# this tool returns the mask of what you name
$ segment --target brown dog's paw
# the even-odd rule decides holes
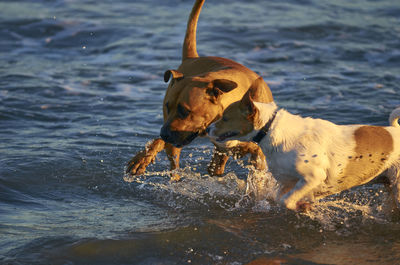
[[[160,151],[164,149],[165,143],[162,139],[156,139],[152,141],[147,143],[145,149],[140,151],[128,162],[126,169],[126,174],[139,175],[143,174],[145,172],[146,168],[149,164],[154,162],[157,155]]]
[[[219,166],[221,165],[216,165],[212,163],[211,162],[207,169],[208,172],[210,176],[222,176],[224,172],[224,167]]]
[[[214,152],[212,159],[209,164],[207,170],[210,176],[222,176],[225,170],[225,166],[229,158],[226,154],[227,153],[220,152],[220,151],[216,149]]]
[[[179,182],[181,180],[181,176],[179,174],[175,173],[171,173],[170,180],[170,182]]]
[[[311,210],[311,203],[307,202],[302,202],[300,201],[296,203],[296,211],[307,213],[308,212]]]
[[[146,150],[142,150],[137,154],[128,162],[126,170],[126,174],[139,175],[143,174],[145,171],[147,166],[155,160],[155,156],[149,155],[146,154]]]

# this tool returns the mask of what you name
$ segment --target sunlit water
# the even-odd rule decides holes
[[[211,178],[205,171],[212,152],[212,145],[205,139],[198,139],[184,149],[181,162],[183,181],[176,183],[168,182],[168,162],[164,153],[160,153],[155,164],[150,166],[144,176],[123,179],[124,164],[150,140],[158,136],[162,121],[162,101],[166,87],[162,79],[164,71],[178,67],[187,17],[193,1],[168,0],[112,1],[69,0],[0,1],[0,264],[245,264],[254,260],[283,260],[290,264],[398,264],[400,260],[400,221],[392,211],[390,196],[381,184],[372,184],[329,197],[315,204],[311,212],[305,214],[291,213],[267,199],[275,193],[269,174],[264,172],[250,173],[246,161],[229,161],[224,178]],[[400,104],[400,2],[387,0],[377,1],[290,1],[247,1],[207,0],[198,26],[198,50],[201,55],[216,55],[236,60],[262,75],[269,83],[277,103],[294,113],[327,119],[340,124],[359,123],[386,125],[389,113]],[[269,183],[264,190],[254,190],[254,180]]]

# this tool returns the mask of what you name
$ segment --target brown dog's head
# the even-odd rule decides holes
[[[163,108],[164,120],[164,124],[161,129],[160,135],[164,141],[178,147],[188,144],[199,135],[204,134],[206,128],[213,122],[221,117],[224,109],[232,103],[240,100],[252,84],[259,77],[256,73],[241,65],[228,59],[217,57],[199,57],[196,48],[196,32],[199,15],[205,0],[195,0],[188,22],[182,50],[182,63],[177,70],[167,70],[164,76],[165,82],[171,81],[165,95]],[[267,85],[263,82],[262,86],[266,91],[269,101],[272,101],[272,95]]]
[[[181,72],[174,70],[167,70],[163,78],[167,82],[171,79],[170,83],[165,96],[163,109],[164,117],[164,124],[161,129],[160,135],[163,140],[178,147],[188,144],[199,135],[203,135],[206,129],[211,123],[220,118],[227,104],[232,103],[225,99],[226,95],[239,86],[235,81],[229,80],[221,77],[221,73],[217,71],[199,75],[187,76]]]

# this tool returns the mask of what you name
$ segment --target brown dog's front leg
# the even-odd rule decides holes
[[[231,151],[235,157],[236,158],[240,158],[248,154],[250,154],[250,163],[255,169],[260,170],[264,170],[267,168],[266,163],[266,159],[260,147],[256,144],[252,142],[240,142],[239,144],[231,149]]]
[[[246,155],[250,153],[250,164],[254,166],[255,169],[260,170],[264,170],[267,168],[266,164],[266,160],[265,156],[260,148],[257,144],[250,142],[240,142],[237,146],[227,149],[223,149],[216,146],[213,156],[208,168],[208,171],[211,176],[219,176],[224,173],[225,167],[230,155],[236,159],[241,158]]]
[[[170,162],[170,166],[171,170],[174,170],[179,168],[179,162],[181,150],[181,148],[177,148],[170,144],[166,143],[165,148],[168,158]],[[171,173],[171,181],[179,181],[181,177],[180,176],[179,174],[175,173]]]
[[[242,143],[245,144],[248,151],[251,155],[250,158],[250,163],[258,170],[265,170],[267,169],[266,158],[260,147],[256,144],[252,142],[247,142],[249,143]]]
[[[143,174],[145,171],[147,166],[154,161],[158,153],[163,150],[165,146],[165,142],[160,138],[157,138],[147,143],[145,149],[140,151],[128,162],[126,172],[127,174],[138,175]]]
[[[222,150],[217,147],[215,147],[214,151],[213,156],[208,167],[208,173],[212,176],[219,176],[223,174],[225,169],[225,166],[229,158],[229,157],[226,152],[226,150]]]

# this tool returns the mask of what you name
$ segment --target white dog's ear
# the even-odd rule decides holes
[[[242,113],[246,114],[248,120],[251,121],[254,126],[254,129],[258,130],[264,126],[269,120],[272,116],[277,107],[274,102],[265,103],[261,102],[257,102],[252,99],[252,91],[249,90],[243,97],[240,102],[240,108],[242,109]]]
[[[273,101],[273,97],[271,92],[268,86],[261,76],[254,81],[249,89],[250,92],[251,90],[251,95],[250,95],[252,100],[257,102],[268,103]]]
[[[255,127],[255,129],[259,129],[263,127],[273,116],[277,108],[277,105],[273,102],[267,103],[257,102],[253,102],[253,104],[257,110],[257,115],[256,119],[252,120]]]
[[[247,116],[253,115],[257,109],[253,103],[253,101],[251,96],[251,92],[249,89],[244,96],[242,98],[240,102],[241,109],[244,111]]]
[[[183,77],[183,73],[180,72],[176,70],[167,70],[164,74],[164,81],[167,82],[170,80],[171,74],[173,77],[173,79],[182,79]]]

